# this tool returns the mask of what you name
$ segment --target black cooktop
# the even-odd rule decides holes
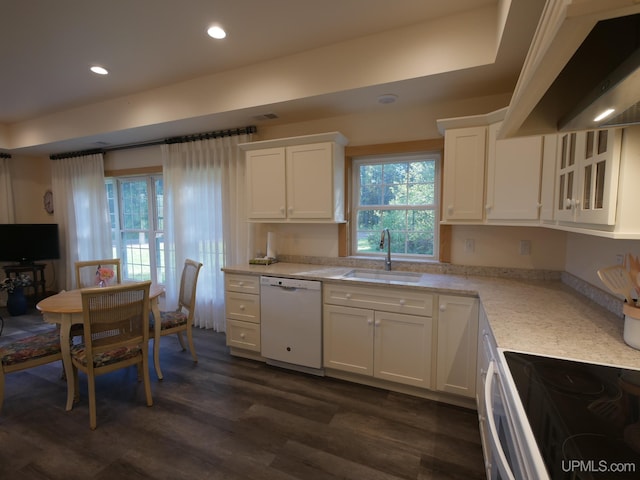
[[[640,371],[631,370],[505,351],[505,357],[550,477],[554,480],[562,479],[585,480],[640,478]]]

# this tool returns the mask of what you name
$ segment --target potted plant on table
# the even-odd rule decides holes
[[[32,284],[31,276],[24,274],[20,274],[14,277],[6,277],[0,284],[0,290],[7,291],[7,309],[12,316],[22,315],[27,312],[27,303],[23,288]]]

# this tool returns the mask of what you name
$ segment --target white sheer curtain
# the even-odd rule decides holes
[[[190,258],[204,263],[198,281],[195,316],[195,326],[225,331],[224,308],[224,278],[220,269],[225,265],[248,262],[252,240],[252,229],[245,219],[245,166],[244,157],[237,145],[250,140],[250,135],[239,135],[162,146],[164,193],[164,217],[167,309],[176,308],[180,277],[184,259]]]
[[[15,223],[15,217],[13,195],[12,185],[11,181],[10,162],[10,158],[0,158],[0,223]]]
[[[66,289],[74,288],[75,282],[74,261],[107,258],[112,258],[111,232],[104,179],[104,163],[102,154],[93,154],[52,161],[52,187],[56,209],[56,215],[59,221],[61,256],[67,263],[60,265],[59,287]]]

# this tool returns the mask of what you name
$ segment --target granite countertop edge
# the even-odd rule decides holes
[[[269,265],[237,265],[222,268],[225,273],[277,276],[329,282],[347,282],[352,285],[385,286],[426,291],[436,294],[449,294],[478,297],[485,312],[498,347],[503,350],[516,351],[631,369],[640,370],[640,352],[626,344],[623,339],[624,319],[607,310],[559,280],[534,280],[480,276],[424,273],[419,282],[412,283],[351,280],[340,278],[354,267],[301,264],[295,263],[276,263]]]

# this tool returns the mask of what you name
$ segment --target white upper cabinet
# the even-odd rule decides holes
[[[495,220],[538,220],[540,204],[540,181],[543,147],[543,139],[539,136],[499,140],[498,135],[502,122],[489,125],[489,135],[487,165],[486,204],[486,217],[488,221]]]
[[[443,181],[443,221],[472,221],[479,222],[483,220],[484,208],[484,186],[487,127],[482,126],[446,130],[445,135]]]
[[[566,133],[559,136],[556,188],[557,195],[556,216],[558,221],[613,226],[616,222],[616,213],[622,129],[607,129],[605,130],[594,130]]]
[[[338,132],[330,133],[241,144],[240,148],[246,151],[247,171],[248,220],[255,222],[342,222],[344,218],[344,146],[348,140]]]
[[[502,140],[498,138],[501,126],[501,120],[506,108],[486,115],[439,120],[438,125],[445,135],[443,181],[443,222],[447,223],[525,225],[539,222],[541,203],[541,186],[540,182],[544,150],[542,137],[538,136]]]
[[[554,134],[550,134],[543,137],[543,146],[542,167],[540,193],[540,220],[543,222],[553,222],[555,218],[554,211],[555,213],[555,192],[556,166],[558,135]]]

